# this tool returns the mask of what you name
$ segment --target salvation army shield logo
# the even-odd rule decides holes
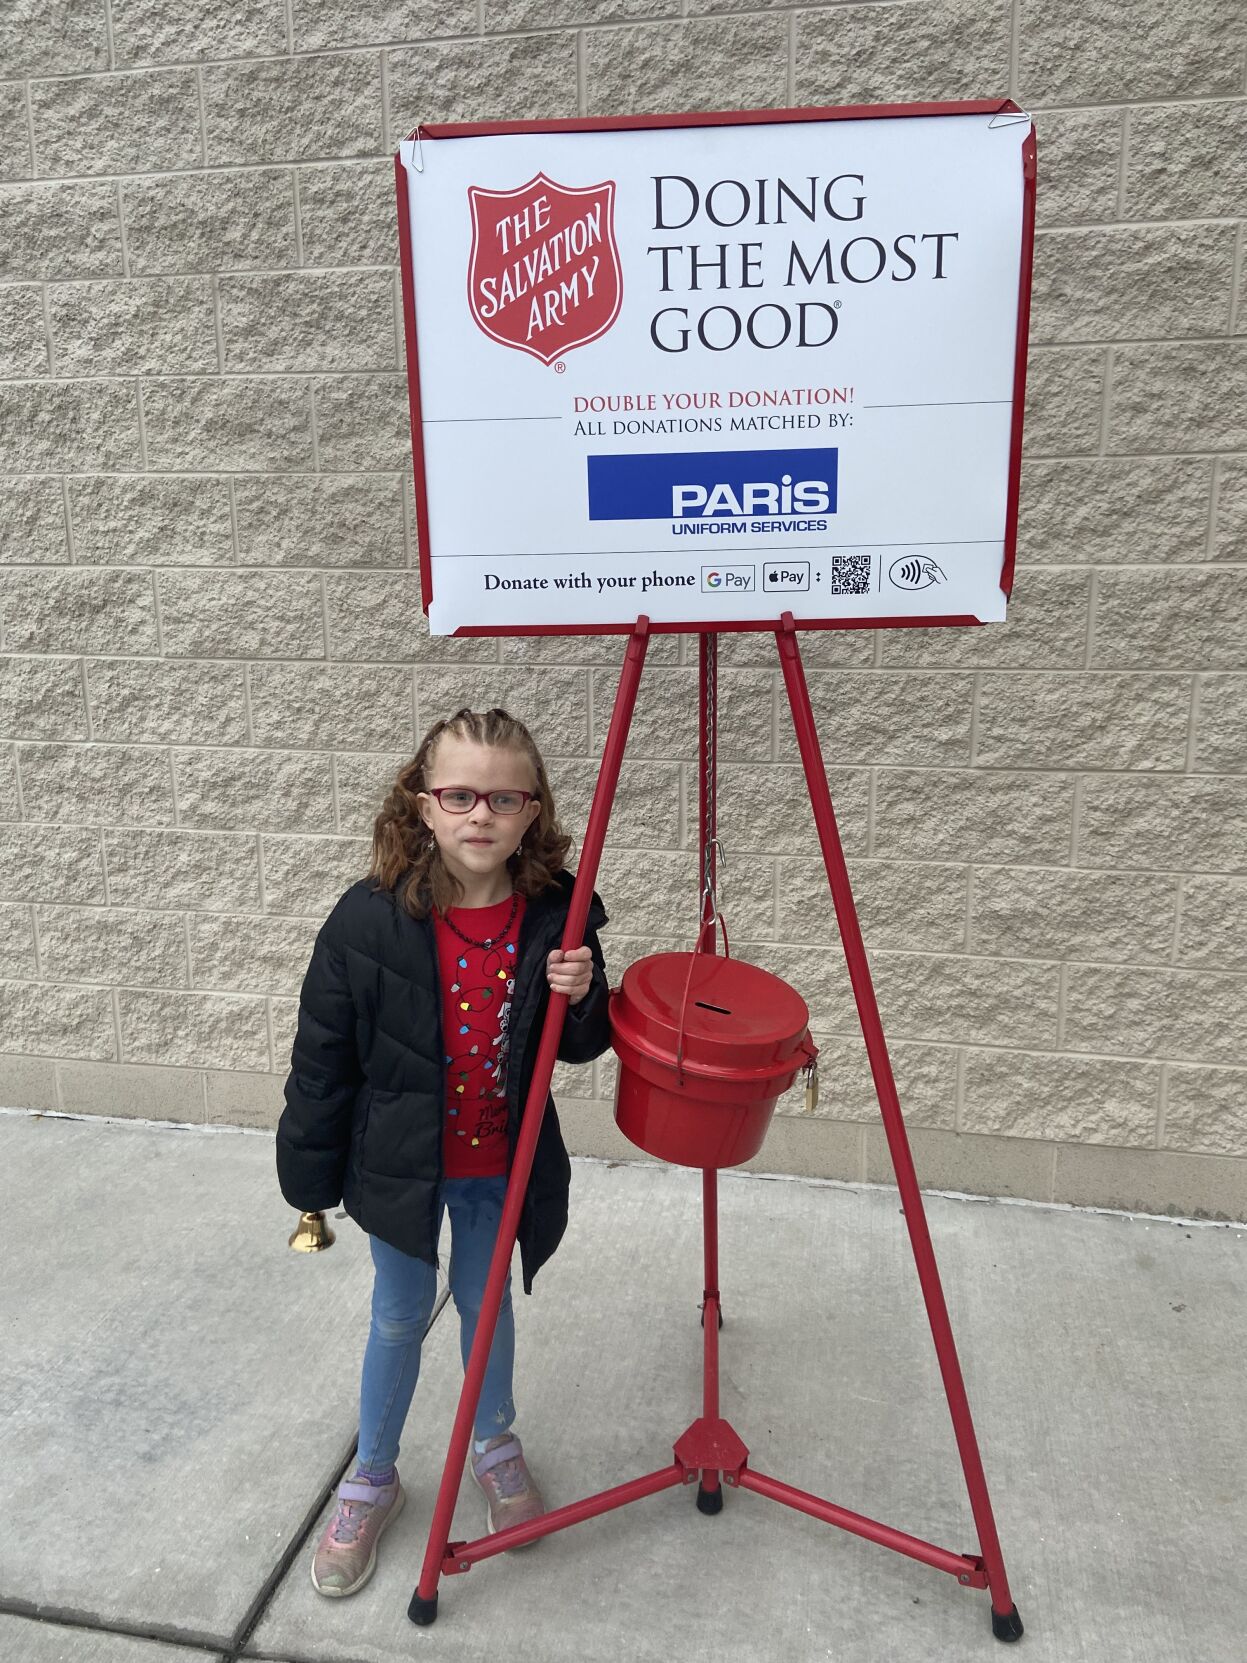
[[[468,187],[473,236],[468,275],[468,301],[473,318],[484,333],[500,344],[526,352],[548,365],[571,350],[603,336],[618,316],[622,298],[622,275],[613,222],[615,183],[610,181],[584,188],[565,187],[540,173],[526,184],[507,192]]]

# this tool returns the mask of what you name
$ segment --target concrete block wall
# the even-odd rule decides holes
[[[0,21],[0,1104],[271,1126],[278,1108],[301,976],[319,919],[361,868],[380,791],[430,720],[461,702],[506,704],[530,721],[547,751],[569,827],[581,827],[622,650],[617,640],[450,642],[429,639],[419,606],[390,154],[414,121],[1011,94],[1038,118],[1040,214],[1018,587],[1010,624],[980,631],[807,636],[809,675],[921,1178],[953,1189],[1247,1217],[1247,271],[1247,14],[1237,0],[927,0],[799,5],[693,0],[9,0]],[[886,1179],[887,1163],[769,639],[735,637],[723,644],[725,900],[735,947],[803,988],[824,1053],[822,1104],[810,1120],[789,1100],[759,1164],[849,1178]],[[655,644],[603,873],[613,973],[653,947],[687,944],[694,915],[695,649],[669,638]],[[575,1147],[616,1152],[607,1060],[560,1082]]]

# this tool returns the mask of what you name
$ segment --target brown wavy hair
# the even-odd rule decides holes
[[[545,766],[534,740],[524,724],[498,707],[481,713],[463,707],[446,720],[435,723],[425,735],[414,759],[400,770],[375,821],[369,875],[378,881],[375,887],[394,889],[407,912],[420,919],[433,910],[443,913],[463,897],[462,885],[446,867],[433,834],[420,815],[417,796],[426,791],[437,745],[445,734],[493,747],[524,753],[533,767],[540,810],[508,864],[516,892],[529,898],[554,885],[573,844],[559,826]]]

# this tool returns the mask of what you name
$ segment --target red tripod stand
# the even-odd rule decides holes
[[[784,615],[776,634],[781,666],[838,923],[979,1541],[980,1554],[972,1556],[939,1547],[758,1472],[749,1465],[747,1447],[719,1410],[718,1172],[704,1170],[703,1413],[676,1439],[673,1461],[656,1471],[475,1541],[449,1543],[450,1527],[567,1007],[566,996],[552,993],[524,1111],[500,1226],[432,1520],[421,1576],[408,1609],[411,1621],[426,1626],[436,1619],[440,1576],[467,1571],[479,1561],[668,1488],[699,1481],[697,1504],[702,1513],[717,1513],[723,1505],[722,1484],[757,1493],[954,1575],[963,1586],[990,1589],[993,1634],[1004,1642],[1021,1638],[1023,1625],[1012,1601],[963,1380],[891,1068],[832,804],[791,613]],[[581,944],[648,644],[648,619],[640,618],[629,641],[580,859],[562,947],[566,952]],[[701,944],[713,947],[717,812],[717,636],[700,636],[700,814]]]

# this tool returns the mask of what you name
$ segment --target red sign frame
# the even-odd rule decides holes
[[[583,117],[556,120],[420,124],[406,137],[414,141],[525,134],[668,129],[676,128],[911,117],[1025,114],[1012,99],[997,99],[710,112],[690,114]],[[1023,143],[1023,210],[1011,430],[1001,590],[1011,596],[1015,569],[1035,216],[1036,146],[1033,131]],[[422,607],[427,615],[432,597],[432,578],[419,377],[418,335],[406,173],[398,151],[394,157]],[[798,630],[982,626],[978,618],[965,616],[863,618],[795,621]],[[454,632],[457,637],[630,634],[635,626],[626,622],[588,625],[463,626]],[[779,616],[714,623],[650,623],[651,633],[696,633],[775,632]]]

